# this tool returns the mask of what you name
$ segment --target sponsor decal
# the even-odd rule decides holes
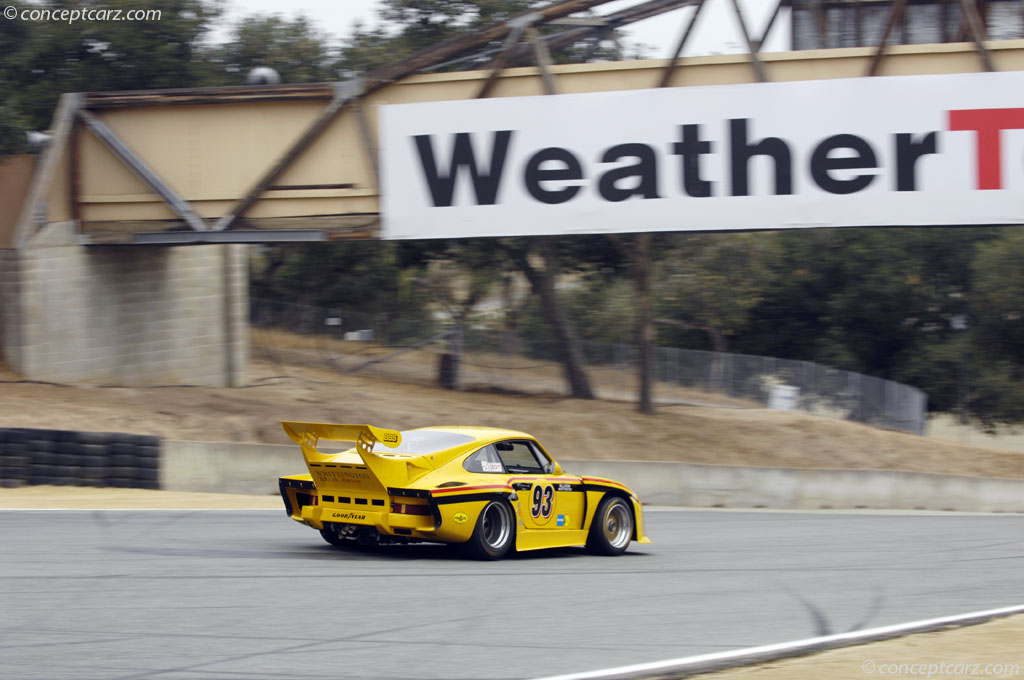
[[[366,520],[366,515],[358,513],[350,512],[332,512],[331,516],[333,520],[334,519],[341,519],[362,520]]]
[[[558,515],[556,521],[556,526],[561,527],[567,526],[569,520],[566,515]]]
[[[1024,170],[1019,161],[1024,150],[1024,72],[1003,72],[845,79],[678,88],[406,104],[382,107],[384,185],[403,189],[382,193],[385,239],[628,232],[636,230],[667,231],[800,228],[810,227],[1020,224],[1024,219]]]
[[[453,521],[457,524],[465,524],[469,519],[467,514],[463,512],[457,512],[453,517]]]
[[[336,484],[345,484],[359,486],[370,479],[370,473],[344,469],[318,469],[312,471],[317,482]]]
[[[569,484],[560,484],[558,485],[557,486],[557,490],[560,491],[572,491],[572,486]]]
[[[496,462],[482,461],[482,468],[483,472],[496,473],[503,472],[503,467],[500,462]]]

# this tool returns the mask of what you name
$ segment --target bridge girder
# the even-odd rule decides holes
[[[732,3],[748,50],[747,54],[679,59],[696,25],[705,0],[649,0],[601,19],[542,36],[535,28],[602,4],[609,0],[564,0],[438,44],[351,82],[76,94],[63,96],[53,124],[54,140],[40,160],[15,233],[15,245],[26,246],[50,225],[64,226],[63,236],[80,243],[210,243],[375,238],[379,227],[378,133],[376,112],[380,106],[399,103],[546,94],[572,93],[664,87],[894,75],[1024,69],[1024,40],[986,43],[975,0],[958,0],[965,17],[963,31],[972,43],[887,47],[890,33],[900,20],[908,0],[893,0],[885,32],[874,47],[763,54],[759,52],[783,7],[799,5],[823,17],[821,0],[779,0],[763,33],[752,36],[737,0]],[[665,59],[552,66],[545,57],[548,51],[629,23],[685,6],[695,8],[684,20],[673,57]],[[460,58],[490,61],[486,70],[439,73],[421,73]],[[539,66],[511,68],[530,55]],[[827,33],[819,23],[823,45]]]

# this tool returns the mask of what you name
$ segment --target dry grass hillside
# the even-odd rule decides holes
[[[283,419],[374,424],[401,429],[440,424],[475,424],[516,428],[537,435],[556,458],[568,459],[661,460],[733,465],[896,469],[985,476],[1024,477],[1024,454],[968,446],[798,413],[720,405],[662,407],[654,416],[639,415],[631,404],[611,401],[584,401],[548,396],[447,391],[420,385],[401,384],[358,375],[344,376],[313,367],[252,362],[249,387],[236,389],[185,387],[141,388],[73,387],[23,382],[9,372],[0,375],[0,426],[132,432],[178,439],[288,443],[278,422]]]

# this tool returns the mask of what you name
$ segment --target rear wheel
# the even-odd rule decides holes
[[[599,505],[591,525],[586,546],[592,552],[604,555],[618,555],[624,553],[632,539],[633,529],[633,517],[632,512],[625,500],[616,496],[606,496]]]
[[[491,501],[481,511],[472,535],[466,545],[467,550],[472,556],[486,560],[499,560],[507,554],[513,545],[515,528],[512,509],[508,504],[502,501]]]

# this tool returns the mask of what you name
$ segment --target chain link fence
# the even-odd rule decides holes
[[[260,299],[251,299],[252,354],[275,362],[327,367],[332,370],[419,384],[438,384],[465,389],[510,393],[564,395],[566,390],[561,364],[555,360],[557,347],[503,328],[501,319],[476,319],[459,330],[449,320],[428,318],[413,320]],[[654,353],[654,399],[658,405],[703,405],[724,407],[792,409],[921,434],[926,423],[927,397],[922,391],[903,384],[801,361],[658,346]],[[611,343],[583,343],[587,372],[593,391],[601,399],[634,401],[638,391],[638,351],[634,345]]]

